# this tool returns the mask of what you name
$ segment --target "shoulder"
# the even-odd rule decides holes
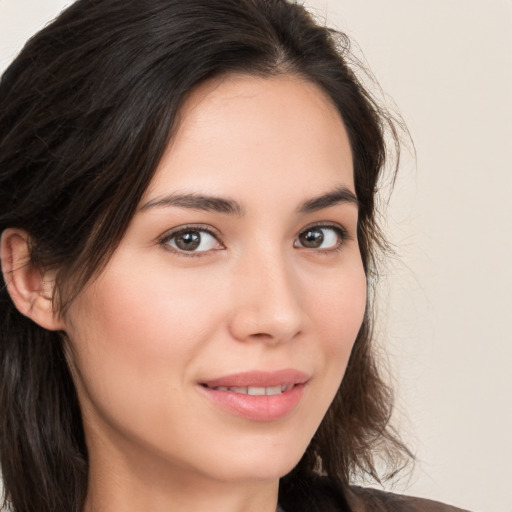
[[[381,491],[374,489],[358,487],[350,487],[344,491],[345,497],[353,512],[469,512],[449,505],[426,499],[413,497]]]
[[[285,482],[280,488],[279,498],[282,509],[287,512],[468,512],[468,511],[435,501],[392,493],[370,488],[366,488],[355,486],[345,486],[325,476],[308,477]]]

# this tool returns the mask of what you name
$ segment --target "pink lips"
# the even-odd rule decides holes
[[[255,371],[229,375],[202,382],[200,389],[207,397],[227,411],[251,420],[260,421],[270,421],[279,419],[293,410],[299,402],[303,394],[304,389],[310,377],[306,373],[292,369],[286,369],[273,372]]]

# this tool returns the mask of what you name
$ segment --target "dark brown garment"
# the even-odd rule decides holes
[[[284,478],[279,493],[279,502],[283,511],[288,512],[468,512],[468,511],[431,500],[401,495],[370,488],[365,488],[356,486],[342,487],[332,480],[323,476],[309,476],[303,479],[297,478],[290,482]]]
[[[355,487],[351,487],[343,492],[353,512],[469,512],[464,510],[448,505],[426,499],[411,497],[403,495],[385,492],[369,488]]]

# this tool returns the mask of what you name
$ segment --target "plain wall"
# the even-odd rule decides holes
[[[512,314],[512,1],[504,0],[311,0],[305,3],[329,23],[347,32],[358,44],[381,86],[396,104],[411,133],[417,152],[417,161],[406,151],[387,215],[387,227],[398,253],[389,265],[383,283],[380,320],[396,383],[399,410],[396,419],[418,460],[414,474],[405,476],[394,490],[444,501],[475,511],[512,512],[512,339],[510,321]],[[70,3],[62,0],[0,0],[0,70],[6,67],[27,38]]]

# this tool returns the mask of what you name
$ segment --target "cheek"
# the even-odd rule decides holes
[[[319,426],[334,398],[342,381],[353,346],[363,320],[366,307],[366,278],[360,260],[355,256],[349,265],[346,260],[341,270],[331,272],[330,276],[309,281],[308,293],[303,296],[308,299],[305,308],[308,312],[310,329],[310,336],[304,336],[304,341],[302,359],[304,363],[312,365],[316,370],[310,389],[311,399],[305,403],[307,409],[301,417],[301,428],[311,437]],[[304,450],[310,438],[305,436]],[[314,281],[319,286],[313,286]]]
[[[357,264],[352,267],[352,272],[344,272],[336,286],[330,287],[329,293],[318,299],[318,307],[316,311],[319,316],[318,323],[324,328],[324,349],[322,355],[324,359],[326,378],[324,392],[327,399],[328,405],[335,395],[343,378],[351,352],[362,323],[366,309],[367,289],[366,277],[362,265]]]
[[[326,356],[343,356],[350,352],[362,322],[365,313],[367,293],[366,288],[366,278],[362,265],[356,260],[353,265],[341,272],[333,274],[332,278],[328,280],[323,280],[323,286],[310,295],[310,306],[308,307],[320,339],[324,339]]]
[[[118,262],[109,269],[80,296],[70,310],[72,328],[69,334],[72,350],[72,359],[79,393],[93,418],[97,413],[111,423],[121,422],[136,427],[143,417],[148,424],[158,416],[168,414],[169,421],[186,406],[187,397],[175,391],[184,388],[183,383],[190,380],[193,363],[214,333],[219,315],[215,308],[215,302],[206,289],[197,290],[198,284],[185,276],[160,270],[130,273],[131,265],[122,265]],[[165,412],[161,404],[166,404]]]
[[[146,359],[152,360],[155,355],[168,353],[174,357],[200,348],[203,331],[208,329],[207,319],[215,317],[215,300],[207,295],[210,287],[200,286],[201,279],[190,280],[189,276],[157,270],[132,273],[125,271],[126,265],[119,265],[104,274],[79,301],[75,318],[76,334],[84,338],[85,345],[93,342],[95,351],[102,350],[115,352],[122,360],[133,357],[137,360],[138,365],[143,364]]]

